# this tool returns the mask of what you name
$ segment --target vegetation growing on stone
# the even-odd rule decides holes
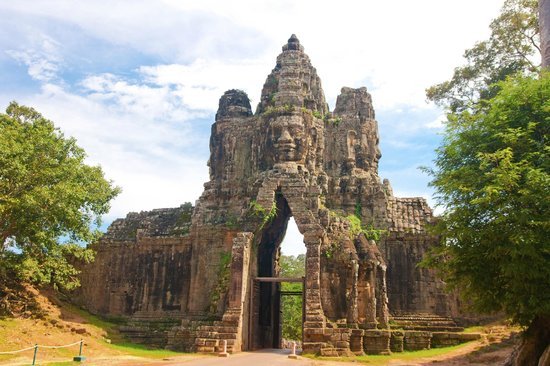
[[[269,105],[263,113],[264,117],[269,117],[292,114],[296,109],[294,105],[290,104],[285,104],[285,105],[277,107]]]
[[[354,238],[359,234],[363,234],[367,239],[376,241],[377,243],[381,238],[385,232],[385,230],[379,229],[375,229],[372,224],[368,226],[362,224],[361,219],[354,214],[346,217],[350,224],[350,232]]]
[[[219,266],[217,272],[217,278],[218,280],[216,286],[213,290],[210,295],[210,306],[209,310],[210,314],[217,314],[217,311],[220,305],[220,300],[222,300],[227,291],[229,283],[230,275],[231,253],[227,252],[222,252],[220,255]]]
[[[328,124],[330,125],[337,126],[342,122],[342,118],[338,116],[334,117],[333,117],[331,113],[328,113],[323,116],[323,121]]]
[[[272,205],[269,211],[255,201],[255,200],[251,200],[249,207],[249,210],[252,216],[260,218],[261,222],[259,229],[263,228],[275,218],[277,214],[277,204],[275,200],[272,203]]]

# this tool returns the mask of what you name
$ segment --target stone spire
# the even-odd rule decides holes
[[[291,50],[295,50],[303,52],[304,50],[303,46],[301,46],[299,41],[295,34],[292,34],[288,41],[288,43],[282,47],[282,50],[285,51]]]
[[[225,92],[223,96],[220,98],[218,111],[217,111],[215,119],[217,121],[221,120],[225,118],[232,118],[247,117],[252,115],[250,101],[247,95],[244,91],[232,89]]]
[[[315,69],[311,64],[309,57],[304,52],[304,48],[300,43],[296,35],[292,34],[287,43],[282,48],[283,52],[277,57],[277,61],[275,67],[267,78],[262,91],[260,103],[258,107],[258,113],[262,113],[270,107],[278,107],[293,106],[299,108],[304,108],[324,114],[328,112],[328,108],[322,88],[320,79]]]

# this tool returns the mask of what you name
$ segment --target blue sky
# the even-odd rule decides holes
[[[440,138],[442,111],[425,101],[424,88],[450,77],[454,67],[460,65],[463,51],[489,35],[488,22],[498,14],[503,0],[451,0],[341,1],[175,1],[43,1],[19,0],[0,2],[0,108],[4,109],[11,100],[34,107],[61,128],[66,135],[74,136],[89,155],[89,163],[102,165],[108,178],[124,189],[105,218],[106,224],[128,212],[175,206],[198,199],[207,180],[208,139],[220,96],[229,88],[245,89],[256,106],[264,82],[284,44],[293,32],[297,35],[318,71],[331,110],[341,86],[366,87],[372,95],[380,131],[382,156],[379,176],[389,178],[397,196],[422,196],[430,200],[429,179],[417,166],[430,165]]]

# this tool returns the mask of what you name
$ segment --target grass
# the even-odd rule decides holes
[[[161,349],[152,349],[140,344],[134,344],[123,340],[110,343],[105,341],[103,342],[106,347],[123,353],[127,355],[146,358],[159,359],[172,356],[176,356],[184,354],[184,353]],[[66,304],[65,307],[69,308],[71,312],[73,312],[85,319],[90,324],[106,331],[109,336],[119,339],[121,337],[116,329],[117,325],[120,321],[117,319],[104,319],[92,314],[73,305]]]
[[[463,333],[483,333],[485,332],[487,327],[485,326],[470,326],[472,327],[468,327],[463,330]]]
[[[406,351],[389,355],[373,355],[349,357],[324,357],[309,355],[303,355],[306,357],[320,360],[350,362],[363,363],[375,366],[387,365],[389,361],[396,360],[411,361],[426,358],[439,356],[462,348],[472,343],[473,342],[469,342],[458,345],[447,347],[428,349],[430,350],[410,351]]]
[[[63,307],[72,313],[76,314],[85,319],[87,323],[88,323],[94,326],[102,329],[109,333],[117,332],[116,330],[117,322],[115,319],[111,320],[107,320],[99,317],[88,312],[78,307],[68,303],[64,303]]]
[[[98,357],[119,357],[124,355],[155,360],[170,357],[180,356],[188,354],[162,349],[150,349],[143,345],[130,343],[117,330],[118,325],[122,323],[122,319],[112,318],[107,319],[91,314],[76,306],[57,300],[54,308],[60,310],[47,312],[45,318],[38,319],[18,318],[0,318],[0,351],[16,350],[28,347],[35,343],[53,345],[68,344],[83,338],[85,343],[83,353],[89,360]],[[78,354],[78,345],[72,347],[57,349],[38,349],[37,360],[38,364],[52,366],[77,365],[82,363],[72,361],[72,358]],[[7,355],[0,355],[0,365],[16,358],[32,359],[33,349],[22,353]],[[71,331],[72,327],[79,329],[86,329],[86,333],[81,335]]]
[[[150,349],[143,345],[138,344],[126,343],[119,343],[117,344],[108,344],[108,347],[115,350],[120,351],[127,355],[155,359],[159,359],[174,356],[180,356],[189,353],[178,352],[162,349]]]

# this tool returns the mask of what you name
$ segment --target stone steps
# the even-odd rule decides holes
[[[211,325],[201,325],[196,329],[195,350],[196,352],[211,353],[218,353],[223,351],[223,341],[227,341],[227,353],[234,353],[234,348],[237,342],[238,330],[240,329],[236,326],[232,326],[220,321],[216,321]]]
[[[168,331],[178,324],[179,322],[173,319],[165,320],[146,321],[131,319],[124,324],[118,325],[117,328],[121,336],[125,339],[127,339],[134,343],[144,344],[162,348],[166,347],[168,340]]]
[[[195,351],[202,353],[218,353],[223,351],[223,339],[203,338],[199,337],[195,339]],[[227,353],[234,353],[234,347],[236,343],[236,339],[226,339],[227,345]]]
[[[415,330],[421,331],[442,332],[461,332],[465,329],[463,327],[455,326],[447,326],[427,325],[391,325],[391,329]]]
[[[161,330],[152,330],[148,328],[144,327],[130,326],[119,326],[118,328],[120,333],[124,336],[124,338],[129,340],[133,343],[143,344],[150,345],[156,347],[165,348],[167,341],[167,336],[165,331]]]
[[[464,330],[464,328],[457,325],[455,321],[451,318],[432,314],[402,314],[392,317],[390,326],[392,329],[417,330],[418,331],[447,332],[460,332]]]

